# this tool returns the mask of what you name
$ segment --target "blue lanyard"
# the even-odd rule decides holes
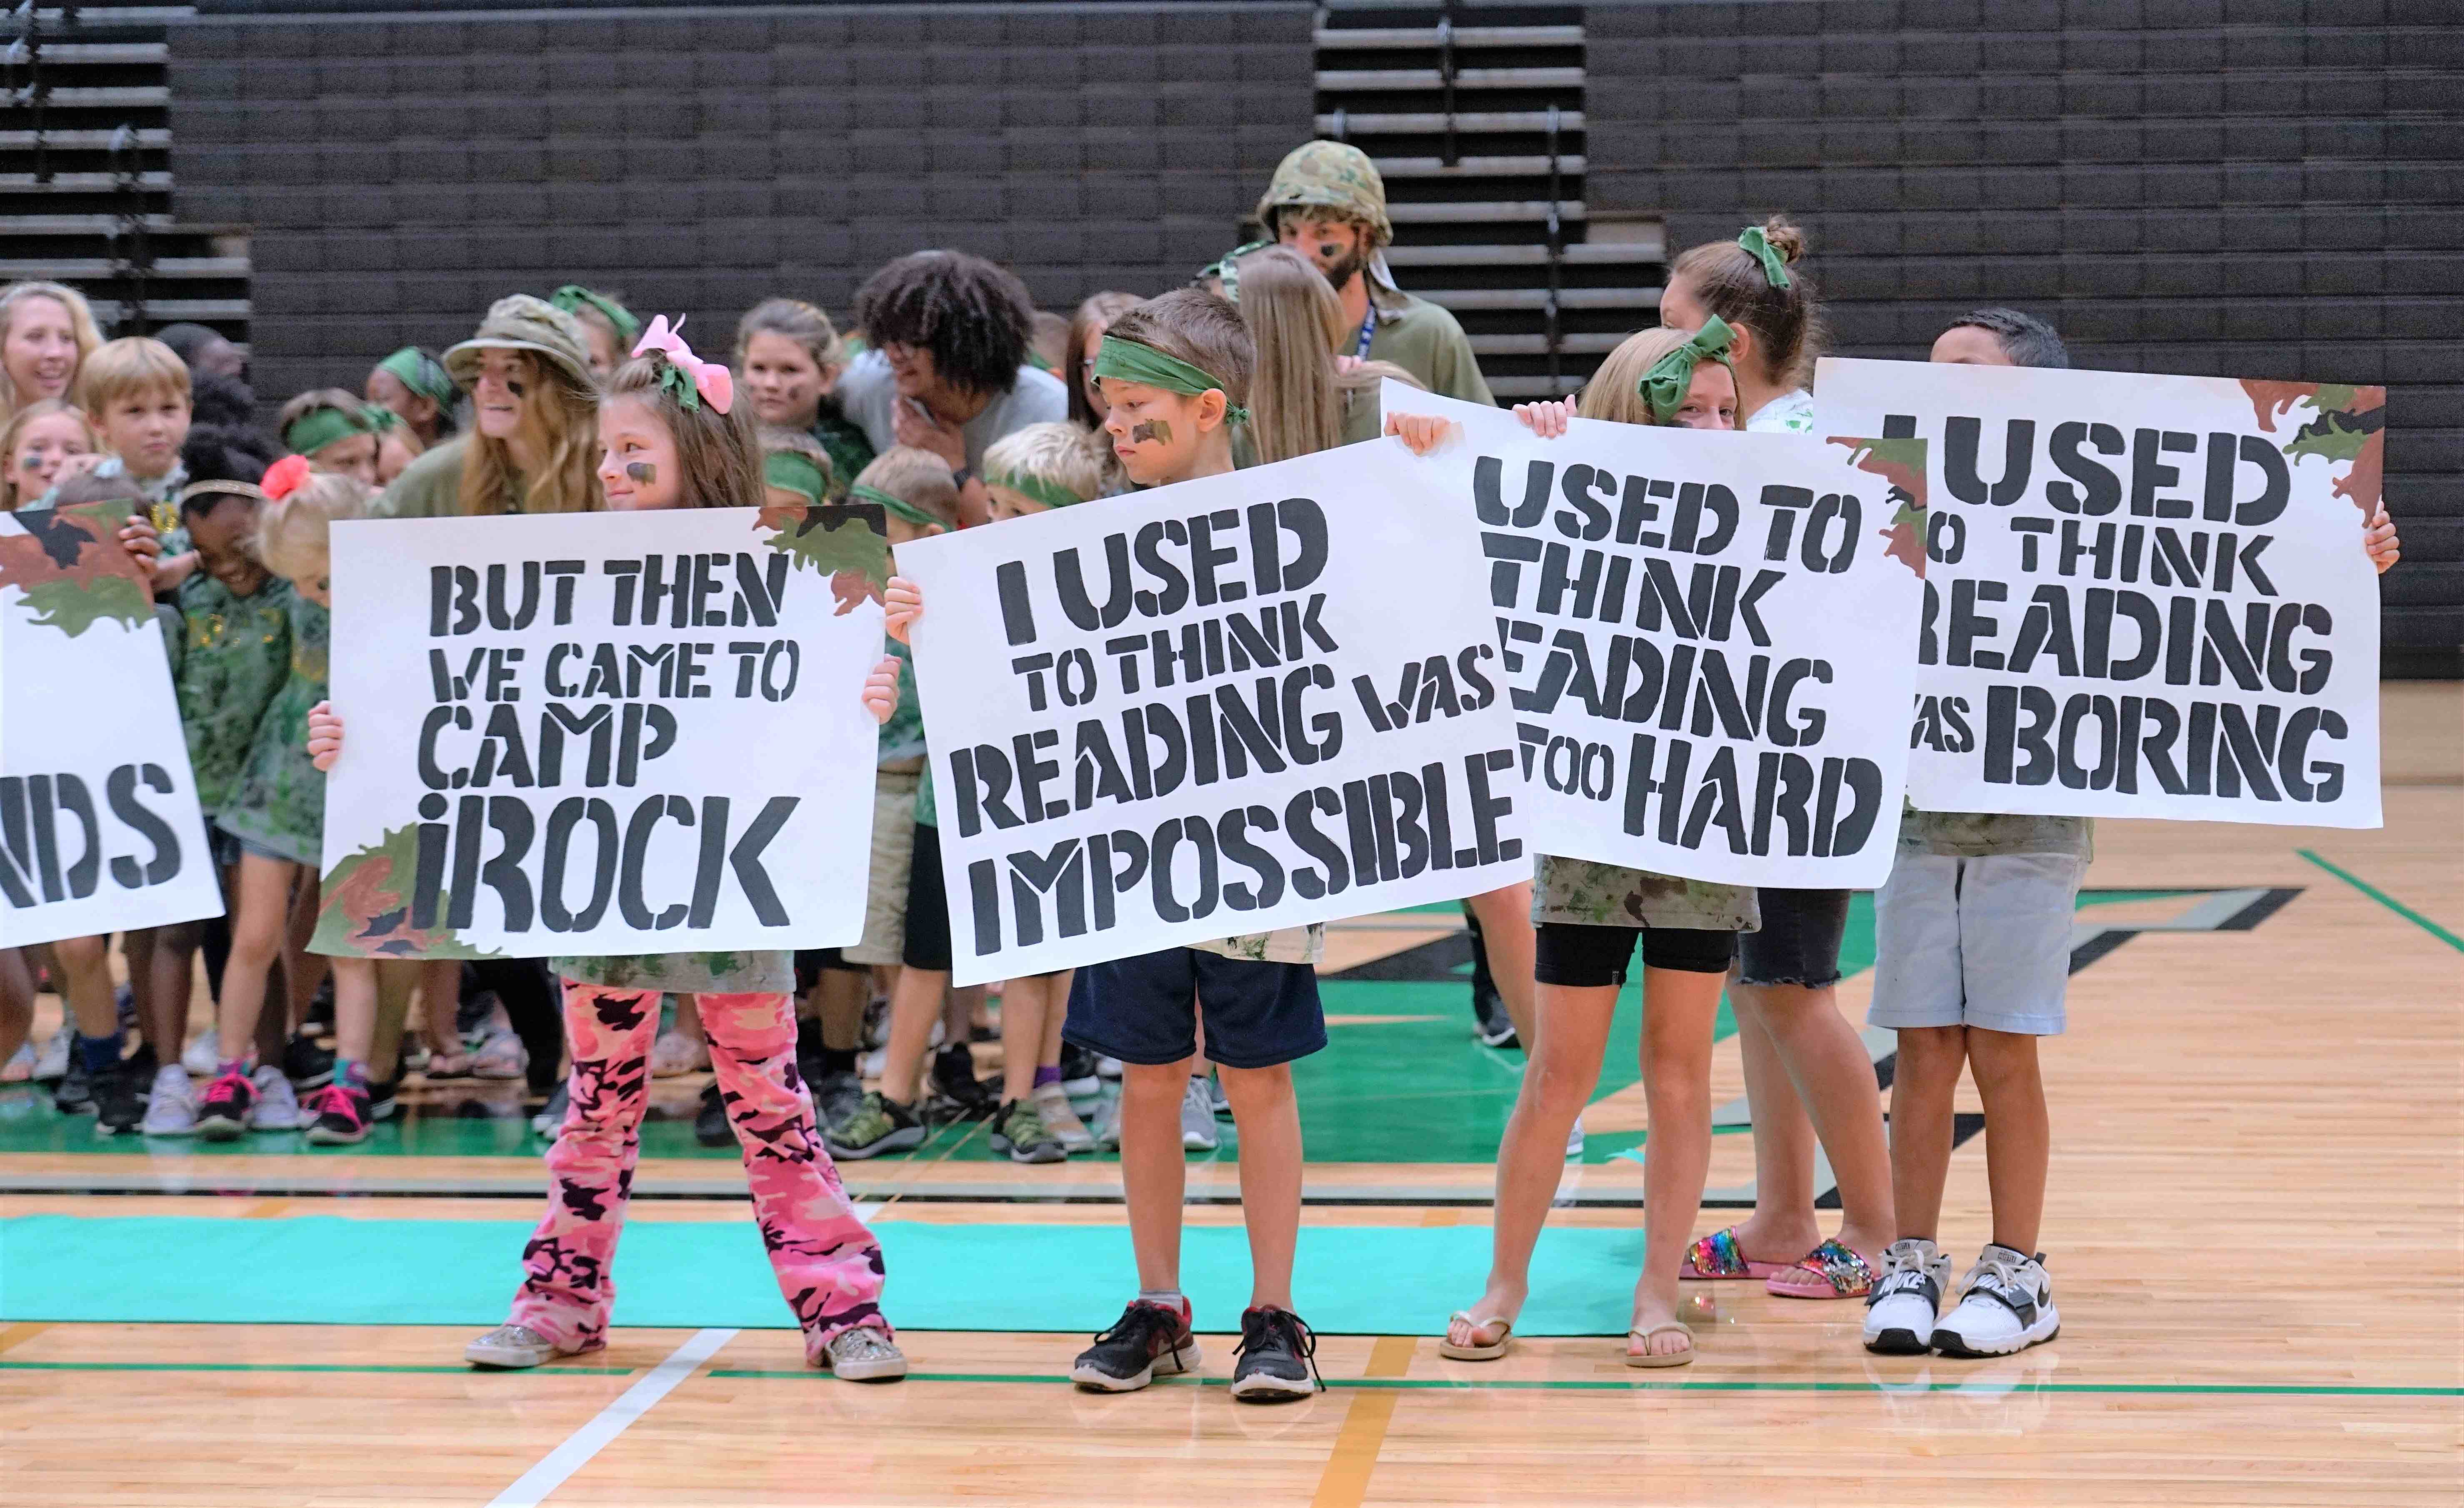
[[[1354,355],[1357,360],[1368,360],[1374,335],[1377,324],[1377,312],[1374,300],[1369,306],[1365,318],[1359,328]]]

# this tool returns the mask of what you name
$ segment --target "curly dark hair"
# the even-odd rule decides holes
[[[853,317],[868,341],[876,348],[895,342],[930,351],[939,379],[953,387],[979,393],[1004,393],[1012,389],[1027,356],[1033,305],[1025,286],[1015,274],[984,259],[954,249],[914,252],[881,267],[858,291]]]

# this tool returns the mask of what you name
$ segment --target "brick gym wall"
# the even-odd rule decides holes
[[[1981,303],[2007,303],[2045,316],[2062,329],[2080,366],[2388,384],[2387,505],[2402,520],[2407,560],[2382,583],[2388,672],[2464,672],[2464,2],[2442,0],[1667,0],[1588,7],[1588,192],[1595,209],[1665,211],[1671,252],[1785,208],[1810,229],[1812,271],[1831,308],[1836,351],[1920,359],[1947,317]]]

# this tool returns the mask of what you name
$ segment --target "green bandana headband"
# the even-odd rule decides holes
[[[551,305],[569,314],[578,312],[578,307],[586,304],[607,318],[615,328],[622,345],[628,348],[639,337],[643,327],[639,319],[628,310],[612,299],[579,285],[569,284],[559,288],[549,298]]]
[[[890,514],[919,527],[943,529],[947,527],[942,520],[906,501],[869,485],[858,483],[850,487],[850,495],[853,499],[879,504]]]
[[[1638,392],[1651,409],[1654,424],[1663,424],[1683,405],[1699,363],[1706,358],[1733,370],[1729,356],[1733,331],[1715,315],[1688,341],[1663,356],[1638,382]]]
[[[987,486],[1003,489],[1049,508],[1062,508],[1076,505],[1088,500],[1057,482],[1020,471],[988,472],[982,477]]]
[[[360,411],[363,420],[371,431],[381,434],[404,425],[402,418],[391,409],[381,404],[369,404],[363,405]]]
[[[1107,334],[1101,343],[1092,375],[1098,379],[1110,377],[1193,398],[1210,390],[1224,392],[1227,400],[1226,425],[1246,424],[1251,416],[1245,407],[1229,403],[1228,389],[1220,379],[1151,346]]]
[[[391,354],[377,365],[393,376],[413,393],[427,397],[444,408],[452,405],[459,396],[458,386],[438,361],[414,346],[406,346]]]
[[[764,459],[764,478],[767,485],[800,492],[816,505],[825,502],[827,486],[822,468],[812,457],[797,451],[781,450],[768,453]]]
[[[1237,263],[1240,258],[1276,243],[1261,240],[1242,245],[1200,271],[1197,277],[1201,281],[1210,274],[1218,278],[1221,288],[1221,295],[1228,301],[1237,305],[1239,301]]]
[[[331,407],[320,407],[301,416],[283,430],[283,443],[288,449],[301,455],[310,455],[335,443],[372,432],[370,423],[361,413]]]
[[[1770,243],[1763,229],[1758,227],[1748,227],[1740,234],[1736,242],[1757,259],[1771,287],[1784,289],[1791,287],[1791,278],[1786,270],[1786,260]]]

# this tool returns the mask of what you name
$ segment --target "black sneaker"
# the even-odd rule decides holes
[[[975,1121],[990,1118],[1000,1107],[999,1092],[975,1078],[973,1056],[965,1044],[946,1044],[935,1055],[926,1088],[931,1103],[927,1114],[934,1120]]]
[[[1475,982],[1472,1000],[1475,1016],[1475,1038],[1484,1045],[1501,1050],[1518,1050],[1521,1046],[1516,1030],[1494,985],[1483,980]]]
[[[97,1116],[96,1134],[104,1137],[135,1133],[143,1122],[157,1064],[149,1048],[142,1050],[93,1080],[93,1100]]]
[[[1069,1042],[1064,1042],[1059,1064],[1064,1092],[1073,1098],[1090,1098],[1100,1093],[1103,1081],[1100,1077],[1098,1056],[1092,1051]]]
[[[861,1078],[853,1071],[825,1072],[809,1082],[817,1115],[824,1126],[835,1125],[852,1115],[861,1104],[865,1093]]]
[[[1004,1104],[994,1121],[989,1140],[992,1149],[1021,1164],[1046,1164],[1067,1160],[1067,1150],[1046,1126],[1032,1101],[1015,1101]]]
[[[398,1095],[406,1071],[398,1060],[394,1074],[386,1081],[370,1082],[365,1086],[368,1098],[367,1118],[373,1123],[393,1119],[398,1109]]]
[[[697,1143],[706,1147],[716,1147],[734,1145],[737,1140],[720,1089],[714,1082],[703,1089],[693,1124],[693,1131]]]
[[[304,1034],[292,1037],[284,1048],[281,1066],[285,1077],[291,1081],[296,1089],[304,1092],[320,1088],[332,1082],[336,1054],[319,1045],[315,1038]]]
[[[1071,1378],[1080,1388],[1108,1392],[1136,1391],[1150,1385],[1158,1367],[1173,1373],[1190,1373],[1203,1364],[1199,1344],[1192,1331],[1186,1303],[1177,1312],[1156,1303],[1134,1300],[1112,1327],[1093,1338],[1094,1344],[1076,1358]]]
[[[1315,1335],[1295,1314],[1267,1305],[1244,1310],[1231,1390],[1237,1400],[1264,1402],[1285,1401],[1310,1396],[1324,1388],[1314,1366]]]
[[[66,1071],[55,1087],[55,1108],[61,1115],[80,1115],[93,1112],[96,1107],[96,1084],[86,1066],[77,1043],[73,1038]]]

